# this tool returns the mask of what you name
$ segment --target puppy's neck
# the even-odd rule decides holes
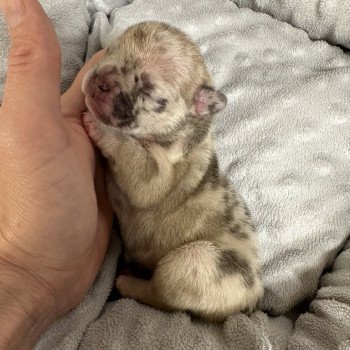
[[[127,132],[130,135],[139,140],[139,142],[145,146],[148,146],[152,144],[160,146],[167,153],[167,157],[173,165],[174,164],[190,159],[193,161],[203,153],[210,153],[214,152],[213,139],[211,131],[211,120],[209,119],[203,120],[191,118],[174,130],[165,134],[141,134],[136,130],[131,130]]]
[[[166,135],[162,135],[161,137],[156,137],[154,141],[168,149],[174,158],[174,159],[187,158],[192,152],[196,148],[203,143],[204,140],[209,141],[207,140],[212,140],[211,127],[211,118],[204,119],[194,118],[190,118],[185,121],[187,122],[180,125],[178,129]]]
[[[167,152],[167,156],[171,163],[173,164],[190,161],[191,162],[197,162],[200,158],[204,158],[199,162],[201,163],[204,161],[205,164],[205,159],[210,159],[209,154],[210,155],[214,152],[214,148],[212,136],[210,132],[199,142],[195,144],[192,144],[190,148],[185,139],[180,139],[176,141],[170,145],[166,147]]]

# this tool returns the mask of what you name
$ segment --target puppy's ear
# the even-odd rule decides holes
[[[193,105],[191,111],[192,115],[200,117],[203,116],[212,115],[220,111],[225,107],[227,103],[227,99],[225,95],[221,92],[216,90],[211,87],[207,86],[203,86],[199,88],[195,96]]]

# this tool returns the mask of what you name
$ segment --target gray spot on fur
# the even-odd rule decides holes
[[[226,191],[224,195],[225,209],[225,214],[224,212],[225,218],[225,220],[226,224],[230,224],[232,222],[233,218],[233,209],[232,204],[230,200],[230,197],[228,191]]]
[[[204,188],[206,184],[210,183],[214,185],[213,187],[217,187],[219,180],[219,172],[217,156],[214,153],[211,158],[205,173],[204,173],[202,178],[192,193],[194,195],[200,193]]]
[[[216,112],[217,108],[217,104],[218,103],[214,102],[208,106],[209,113],[214,114]]]
[[[115,97],[113,103],[113,115],[117,118],[125,125],[132,123],[135,119],[135,116],[133,112],[133,104],[130,97],[122,93],[121,93]]]
[[[254,280],[252,270],[250,266],[247,261],[240,257],[238,253],[233,250],[222,250],[219,258],[218,265],[220,271],[225,275],[230,274],[237,274],[241,275],[245,282],[248,287],[252,287],[254,284]]]
[[[207,180],[209,182],[214,186],[212,187],[217,187],[219,180],[219,169],[218,160],[216,154],[213,154],[206,172],[204,176]]]
[[[150,77],[147,73],[143,73],[141,74],[141,78],[142,84],[141,91],[145,93],[149,93],[153,91],[151,90],[154,90],[155,85],[150,81]]]
[[[229,229],[233,236],[234,236],[239,239],[248,239],[249,237],[247,233],[238,225],[236,224]]]
[[[168,100],[164,98],[160,98],[155,101],[158,103],[158,106],[153,110],[157,113],[161,113],[165,111],[167,103],[168,103]]]
[[[210,127],[211,122],[211,118],[201,117],[201,118],[190,115],[186,119],[186,126],[189,125],[191,129],[186,138],[186,149],[187,153],[191,152],[195,146],[196,146],[202,142],[203,140],[208,134]]]
[[[125,66],[124,65],[121,69],[122,74],[126,75],[127,74],[129,73],[130,69],[129,67]]]

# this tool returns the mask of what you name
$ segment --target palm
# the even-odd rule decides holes
[[[0,246],[6,247],[5,260],[13,264],[27,267],[33,278],[38,281],[56,297],[64,300],[64,308],[67,310],[79,303],[93,282],[104,256],[109,236],[112,214],[103,187],[103,180],[98,166],[95,170],[95,155],[92,145],[81,124],[80,118],[84,105],[80,87],[83,71],[69,92],[61,98],[61,111],[52,109],[50,117],[45,118],[38,113],[34,116],[27,115],[28,125],[18,128],[14,120],[8,119],[0,132],[1,148],[0,146],[1,159],[17,159],[17,162],[4,162],[0,170],[0,179],[6,189],[0,201],[0,207],[8,218],[0,236]],[[19,226],[24,227],[28,231],[19,236],[16,232]],[[17,200],[16,208],[7,205],[13,196]]]

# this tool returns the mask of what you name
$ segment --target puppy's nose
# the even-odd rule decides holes
[[[100,91],[105,92],[111,91],[110,90],[110,89],[107,83],[103,81],[103,82],[100,83],[98,87],[100,90]]]
[[[112,87],[110,83],[106,77],[105,76],[101,76],[97,74],[94,81],[94,90],[95,94],[99,95],[100,94],[106,93],[110,91],[111,91]]]
[[[115,77],[110,74],[103,74],[97,73],[94,79],[93,96],[94,97],[99,99],[104,100],[110,95],[117,96],[120,92],[120,90],[118,82],[117,82]]]

